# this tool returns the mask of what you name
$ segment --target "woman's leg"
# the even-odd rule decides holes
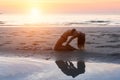
[[[63,46],[63,43],[67,40],[63,38],[59,38],[61,39],[58,39],[57,43],[55,44],[54,49],[56,51],[72,51],[77,49],[69,45]]]
[[[65,48],[62,44],[66,41],[64,38],[60,37],[56,43],[54,47],[54,50],[58,51],[59,50],[65,50]]]
[[[65,45],[67,46],[59,46],[55,49],[53,50],[60,51],[70,51],[77,50],[77,49],[69,45]]]
[[[69,51],[78,50],[70,45],[67,45],[65,46],[68,51]]]

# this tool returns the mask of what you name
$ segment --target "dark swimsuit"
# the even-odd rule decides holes
[[[62,35],[61,38],[63,38],[65,41],[64,42],[68,39]]]

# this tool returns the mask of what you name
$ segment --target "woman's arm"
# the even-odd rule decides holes
[[[70,42],[78,36],[72,36],[68,41],[66,44],[67,45],[69,45]]]

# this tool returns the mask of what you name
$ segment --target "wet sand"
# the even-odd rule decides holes
[[[17,27],[15,28],[0,28],[0,49],[1,53],[3,51],[13,50],[14,51],[37,51],[52,50],[53,47],[60,35],[65,31],[72,28],[69,27],[63,28],[62,27],[60,28],[54,27],[50,28],[46,27],[47,28],[31,27],[26,28],[24,27]],[[91,27],[84,27],[80,28],[75,28],[79,31],[83,31],[82,32],[86,33],[86,50],[92,52],[107,54],[111,54],[118,53],[120,52],[120,34],[119,27],[101,28]],[[76,43],[77,45],[77,41],[75,40],[70,44],[73,46],[76,48],[77,48]]]
[[[119,73],[120,75],[120,66],[119,64],[109,63],[95,62],[75,61],[71,61],[55,60],[57,61],[51,60],[46,60],[33,58],[17,57],[0,57],[0,79],[3,80],[76,80],[80,79],[85,80],[119,80],[120,78]]]

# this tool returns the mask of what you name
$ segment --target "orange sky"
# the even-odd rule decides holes
[[[41,10],[42,10],[43,13],[56,13],[60,14],[63,13],[61,14],[69,13],[67,14],[75,13],[79,14],[80,13],[115,13],[119,14],[120,12],[120,0],[0,0],[0,12],[9,13],[25,13],[32,8],[35,7]]]

